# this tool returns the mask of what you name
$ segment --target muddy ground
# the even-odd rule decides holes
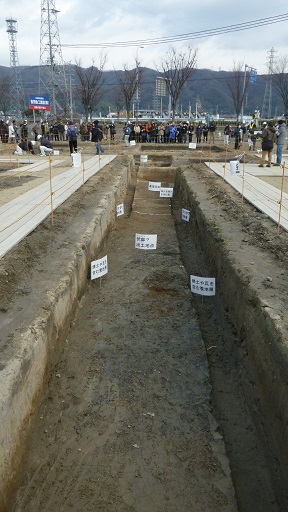
[[[109,274],[100,281],[87,281],[87,290],[49,380],[47,391],[32,421],[28,445],[11,511],[103,511],[111,512],[206,511],[274,512],[288,510],[288,494],[273,477],[271,464],[241,383],[239,353],[245,358],[245,349],[227,311],[223,311],[220,298],[202,298],[190,295],[189,274],[203,275],[207,270],[207,256],[181,220],[181,208],[187,206],[176,197],[172,201],[165,199],[160,202],[147,193],[148,178],[137,176],[137,167],[125,199],[125,215],[116,220],[110,234],[96,256],[108,255]],[[278,234],[274,224],[248,204],[242,206],[239,197],[202,163],[209,152],[192,157],[185,150],[173,152],[173,168],[187,172],[198,202],[210,212],[211,228],[218,232],[231,259],[237,258],[244,283],[252,283],[269,306],[278,303],[277,314],[287,319],[287,233]],[[53,229],[49,219],[1,260],[1,319],[4,323],[12,308],[18,308],[18,328],[30,321],[39,305],[39,289],[49,290],[49,270],[54,263],[61,270],[61,254],[65,263],[69,249],[77,239],[77,229],[93,206],[105,194],[126,157],[120,144],[118,158],[56,211]],[[133,247],[136,232],[158,233],[158,251],[139,251]],[[0,193],[7,194],[18,186],[14,176]],[[23,190],[42,177],[27,176],[20,186]],[[279,472],[278,462],[274,461],[275,474]],[[212,158],[219,159],[217,148]],[[139,213],[139,204],[146,207]],[[2,337],[2,347],[8,341]]]

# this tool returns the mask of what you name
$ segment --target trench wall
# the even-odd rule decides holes
[[[233,347],[236,352],[241,344],[241,354],[246,351],[246,357],[239,357],[239,363],[242,385],[250,408],[266,451],[268,461],[276,492],[280,502],[287,498],[288,476],[288,352],[287,342],[281,331],[281,326],[277,325],[254,290],[243,278],[235,260],[231,258],[218,232],[211,227],[211,212],[204,210],[195,192],[195,186],[188,171],[178,171],[175,180],[175,192],[180,205],[191,210],[189,226],[191,236],[195,243],[200,244],[203,252],[207,255],[207,271],[211,276],[216,277],[217,293],[220,297],[223,310],[229,311],[230,318],[237,332],[238,344]],[[283,501],[283,509],[287,510]]]
[[[51,369],[56,360],[78,305],[79,300],[84,292],[87,282],[90,266],[101,243],[115,219],[115,210],[120,198],[125,197],[127,187],[131,180],[131,176],[134,166],[132,159],[127,159],[127,165],[121,167],[113,185],[110,189],[108,194],[104,197],[91,213],[90,220],[83,233],[77,233],[77,241],[74,247],[70,250],[71,254],[69,262],[59,279],[57,288],[50,290],[49,295],[45,299],[45,309],[41,303],[35,312],[35,321],[24,331],[14,336],[13,343],[15,347],[13,359],[7,357],[7,362],[0,372],[0,388],[1,392],[0,407],[0,508],[1,512],[8,512],[10,499],[16,484],[17,476],[24,453],[32,415],[44,392]]]

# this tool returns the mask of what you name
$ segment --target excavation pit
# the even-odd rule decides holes
[[[285,261],[276,260],[272,251],[264,252],[255,241],[255,225],[243,235],[243,219],[258,214],[248,205],[238,208],[236,194],[202,164],[181,165],[176,155],[169,165],[136,170],[133,158],[119,157],[58,209],[53,230],[47,220],[3,260],[2,271],[14,276],[15,289],[5,287],[1,311],[2,374],[1,387],[9,392],[2,395],[1,510],[17,512],[47,510],[123,511],[194,510],[272,512],[287,510],[287,382],[287,332],[282,317],[285,310]],[[191,293],[189,279],[193,275],[216,277],[216,297],[202,297]],[[109,271],[103,280],[89,281],[88,276],[90,262],[107,254]],[[135,249],[135,233],[158,234],[156,251]],[[154,179],[174,187],[173,199],[160,198],[158,192],[148,192],[148,182]],[[114,209],[123,201],[125,208],[124,216],[116,218]],[[28,274],[17,276],[17,264],[21,258]],[[182,221],[182,208],[190,210],[190,222]],[[271,225],[265,218],[262,229],[270,234]],[[30,250],[31,262],[22,259]],[[141,203],[141,213],[132,205]],[[127,193],[133,184],[134,194]]]

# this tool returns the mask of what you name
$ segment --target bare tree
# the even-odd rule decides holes
[[[123,94],[118,84],[114,87],[113,88],[113,98],[116,109],[118,120],[119,120],[121,109],[123,109]]]
[[[0,78],[0,111],[2,111],[4,115],[5,116],[10,113],[11,112],[9,112],[12,106],[13,101],[12,86],[12,79],[11,75],[7,73],[7,74],[2,75]]]
[[[288,114],[288,56],[283,56],[278,58],[276,63],[274,67],[272,78],[275,88],[281,97],[283,102],[286,117]]]
[[[80,85],[76,90],[79,98],[84,108],[85,116],[87,122],[90,114],[92,118],[92,113],[100,99],[103,95],[103,91],[102,87],[104,82],[103,75],[104,66],[106,65],[107,56],[102,54],[101,53],[99,66],[98,68],[94,66],[94,60],[92,60],[92,65],[88,68],[83,68],[81,65],[81,61],[76,61],[76,65],[75,70],[77,75],[79,79]]]
[[[237,121],[239,120],[242,108],[249,84],[250,74],[243,72],[243,63],[234,63],[233,69],[231,71],[231,75],[225,79],[232,98],[236,115]]]
[[[168,91],[170,96],[171,102],[172,120],[175,120],[176,106],[182,90],[185,84],[196,69],[197,55],[197,49],[188,48],[188,52],[178,52],[172,47],[165,55],[162,61],[161,66],[158,70],[166,81]]]
[[[127,120],[129,119],[130,115],[131,102],[133,97],[137,92],[141,83],[143,76],[143,68],[140,68],[140,63],[136,58],[136,68],[129,70],[127,64],[123,64],[124,71],[115,71],[115,75],[122,94],[124,100],[127,113]]]

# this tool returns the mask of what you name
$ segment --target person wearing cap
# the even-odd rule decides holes
[[[249,149],[250,151],[253,147],[253,151],[255,151],[256,145],[257,136],[255,133],[256,128],[256,124],[253,119],[248,126],[247,128],[248,132],[248,141]]]
[[[37,139],[40,143],[40,156],[48,156],[52,153],[53,149],[53,147],[49,139],[40,135],[39,135],[38,134]]]
[[[277,148],[276,155],[276,163],[272,165],[276,166],[280,166],[282,161],[282,157],[283,147],[286,141],[286,127],[285,122],[282,118],[278,120],[278,125],[276,133],[277,138],[276,141]]]
[[[272,157],[272,153],[274,145],[274,143],[276,140],[276,130],[272,121],[269,121],[268,126],[266,122],[263,123],[263,130],[261,135],[259,132],[259,135],[262,139],[262,159],[260,164],[259,167],[264,167],[265,163],[267,162],[266,166],[267,167],[271,167]],[[267,155],[268,163],[266,159],[266,158]]]
[[[34,141],[21,141],[21,142],[17,144],[16,149],[14,152],[14,154],[23,155],[23,152],[28,152],[34,155],[35,154],[34,149],[34,145],[37,143]]]

